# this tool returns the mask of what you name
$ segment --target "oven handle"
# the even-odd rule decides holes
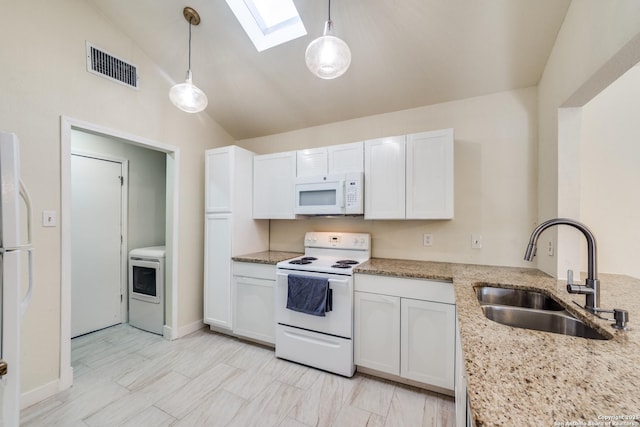
[[[346,277],[343,279],[339,279],[329,278],[329,287],[336,286],[342,288],[348,288],[349,284],[350,277]],[[277,272],[278,277],[283,275],[284,279],[283,283],[286,284],[288,278],[289,272]],[[304,275],[304,270],[299,272],[292,273],[290,274],[295,274]],[[313,275],[308,277],[323,277],[321,276]]]

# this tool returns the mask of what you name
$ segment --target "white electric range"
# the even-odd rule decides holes
[[[317,232],[307,232],[304,239],[305,255],[277,263],[276,302],[275,310],[276,318],[276,356],[285,359],[350,377],[355,373],[353,357],[353,267],[369,259],[371,254],[371,235],[364,233]],[[326,298],[322,303],[327,305],[312,314],[295,306],[300,301],[293,301],[294,298],[305,299],[297,290],[303,291],[320,288],[296,288],[301,282],[303,286],[326,286]]]

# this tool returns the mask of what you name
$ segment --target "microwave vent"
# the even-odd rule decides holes
[[[87,66],[87,71],[113,81],[138,90],[138,78],[136,66],[121,59],[87,42],[86,44]]]

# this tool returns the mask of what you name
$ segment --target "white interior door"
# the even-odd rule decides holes
[[[73,154],[71,158],[71,224],[71,253],[72,257],[71,286],[72,301],[71,320],[71,336],[74,337],[122,322],[121,305],[125,299],[122,294],[122,259],[121,255],[122,241],[122,189],[123,163]]]

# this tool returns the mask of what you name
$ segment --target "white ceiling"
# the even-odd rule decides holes
[[[206,112],[237,140],[266,135],[333,122],[537,85],[571,0],[332,0],[331,13],[336,35],[346,41],[352,52],[352,65],[344,75],[334,80],[322,80],[312,75],[306,68],[304,54],[307,44],[321,34],[327,15],[327,2],[323,0],[293,0],[308,31],[307,36],[259,53],[244,32],[224,0],[191,0],[186,3],[173,0],[88,0],[130,37],[165,71],[171,84],[184,81],[188,60],[188,24],[181,13],[184,6],[191,6],[199,12],[202,22],[192,30],[192,67],[194,83],[207,93],[210,102]]]

